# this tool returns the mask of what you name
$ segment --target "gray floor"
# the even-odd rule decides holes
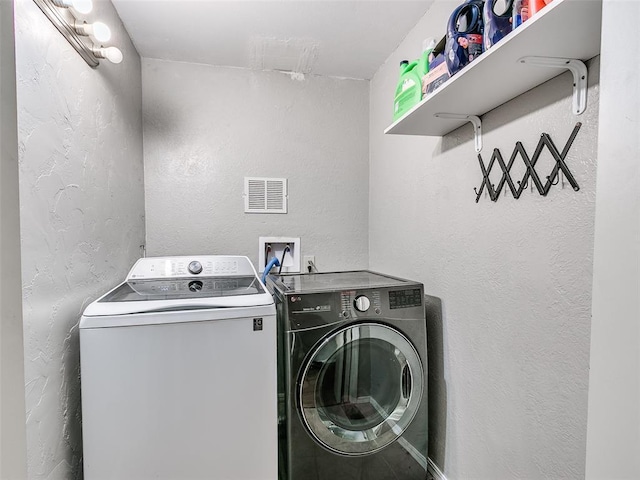
[[[424,480],[432,477],[427,475],[424,469],[401,445],[396,442],[378,453],[362,457],[346,457],[337,455],[321,448],[316,449],[310,456],[300,456],[292,460],[292,472],[290,480]]]

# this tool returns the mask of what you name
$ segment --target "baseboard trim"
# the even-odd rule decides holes
[[[410,443],[405,439],[405,438],[401,437],[398,440],[398,442],[414,459],[418,463],[436,480],[448,480],[443,473],[431,458],[426,458]]]
[[[432,475],[435,480],[447,480],[445,476],[439,468],[431,458],[428,458],[428,462],[427,471]]]
[[[426,471],[428,467],[428,463],[426,458],[409,442],[405,438],[402,437],[398,438],[398,442],[414,459],[417,463],[421,465],[424,470]]]

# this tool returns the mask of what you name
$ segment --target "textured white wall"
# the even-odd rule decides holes
[[[517,141],[522,141],[527,151],[532,153],[542,132],[548,132],[561,150],[577,120],[584,123],[566,161],[581,187],[579,192],[554,186],[546,198],[528,191],[518,200],[503,194],[495,204],[485,196],[476,205],[474,189],[483,180],[473,144],[472,128],[469,124],[442,138],[383,136],[383,129],[391,123],[393,98],[400,59],[418,57],[423,38],[442,34],[450,12],[458,2],[438,1],[376,74],[371,83],[370,129],[370,268],[424,281],[426,292],[442,299],[442,325],[430,325],[431,343],[442,343],[442,358],[431,358],[430,370],[442,371],[444,377],[431,377],[430,455],[449,480],[468,479],[546,478],[565,479],[583,478],[585,469],[588,373],[598,105],[599,58],[590,62],[588,111],[579,118],[571,114],[572,79],[568,72],[483,115],[484,143],[483,158],[487,161],[496,146],[508,159]],[[510,80],[496,72],[495,85],[477,85],[477,95]],[[552,170],[551,156],[546,154],[537,170],[543,178]],[[522,178],[525,165],[519,160],[511,171],[516,179]],[[492,177],[501,178],[496,168]]]
[[[243,254],[257,262],[259,236],[301,236],[302,253],[315,255],[318,268],[323,271],[362,268],[367,266],[368,138],[368,82],[308,76],[302,82],[279,73],[143,59],[143,84],[145,183],[148,253],[152,255],[171,254]],[[243,187],[244,176],[286,177],[289,181],[289,214],[244,214]]]
[[[640,15],[640,3],[628,0],[605,0],[603,4],[601,100],[598,151],[592,322],[586,476],[590,479],[640,479],[640,199],[640,141],[638,135],[640,127],[640,52],[636,49],[628,50],[620,48]]]
[[[26,460],[24,383],[20,246],[19,192],[16,93],[13,2],[0,1],[0,210],[0,479],[26,479]]]
[[[139,254],[139,246],[144,240],[144,211],[142,137],[141,76],[140,60],[110,2],[95,2],[95,16],[112,27],[114,44],[122,49],[125,61],[117,66],[104,61],[97,69],[91,69],[42,13],[32,0],[19,0],[16,4],[16,38],[18,82],[21,222],[28,460],[29,479],[62,479],[81,478],[81,451],[79,357],[77,324],[84,306],[121,280]]]

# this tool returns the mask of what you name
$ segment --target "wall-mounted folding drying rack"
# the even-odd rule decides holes
[[[481,115],[569,69],[573,75],[573,114],[580,115],[586,108],[588,76],[584,61],[599,55],[602,11],[602,0],[554,0],[536,15],[512,32],[443,84],[385,130],[387,134],[434,136],[443,136],[468,122],[473,122],[476,152],[482,150],[482,128]],[[571,24],[576,28],[566,28]]]
[[[474,188],[476,195],[476,203],[478,203],[485,188],[493,202],[497,201],[504,186],[507,185],[515,199],[519,198],[528,185],[530,179],[540,195],[546,196],[552,186],[559,182],[559,176],[561,171],[575,192],[581,189],[565,161],[572,145],[582,125],[579,121],[574,128],[563,149],[560,153],[549,134],[542,133],[537,146],[530,159],[522,143],[518,141],[508,163],[505,163],[499,149],[495,148],[487,166],[485,166],[481,154],[477,154],[483,177],[483,181],[478,189]],[[535,168],[538,160],[545,147],[547,148],[556,162],[550,174],[546,176],[546,182],[543,184]],[[525,164],[526,169],[523,179],[517,182],[519,187],[516,187],[509,173],[518,155]],[[503,174],[497,186],[491,182],[490,175],[496,161],[501,169]]]

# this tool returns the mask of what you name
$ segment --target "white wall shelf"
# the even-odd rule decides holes
[[[385,130],[386,134],[442,136],[470,121],[463,116],[480,116],[525,92],[566,71],[566,68],[541,68],[535,65],[519,62],[524,57],[553,57],[586,61],[600,53],[600,43],[602,0],[555,0],[516,30],[512,32],[429,95]],[[456,119],[454,115],[435,117],[440,113],[454,114],[462,116]]]

